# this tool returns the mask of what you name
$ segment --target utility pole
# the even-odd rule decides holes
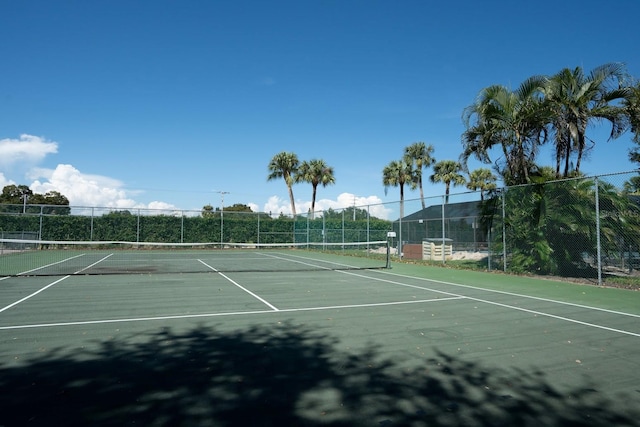
[[[23,200],[23,214],[26,214],[26,209],[28,197],[28,195],[27,193],[23,193],[21,197]]]
[[[221,196],[221,211],[220,209],[221,216],[221,220],[220,243],[220,247],[223,248],[223,239],[224,221],[223,217],[224,201],[224,196],[225,194],[229,194],[229,192],[223,191],[217,191]]]

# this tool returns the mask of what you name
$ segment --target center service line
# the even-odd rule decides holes
[[[217,273],[236,286],[260,301],[275,311],[280,311],[279,309],[264,299],[252,292],[242,286],[224,274],[200,259],[197,260],[210,269]]]

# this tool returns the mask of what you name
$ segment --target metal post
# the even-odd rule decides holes
[[[180,213],[181,217],[181,243],[184,243],[184,213],[181,209]]]
[[[342,240],[341,238],[342,244],[342,249],[344,249],[345,237],[345,211],[343,208],[342,213]]]
[[[598,177],[594,177],[595,191],[595,202],[596,224],[596,241],[597,261],[598,281],[598,285],[602,286],[602,269],[601,252],[600,229],[599,201],[599,184]]]
[[[506,191],[506,187],[502,193],[502,229],[503,251],[503,271],[507,272],[507,262],[506,241],[506,222],[505,205]]]
[[[40,206],[40,210],[39,227],[39,240],[42,240],[42,235],[43,221],[43,217],[44,213],[43,210],[43,206]]]
[[[397,255],[399,259],[402,259],[402,221],[404,214],[404,199],[400,200],[400,215],[399,224],[398,245],[398,250]]]
[[[367,228],[366,241],[369,242],[371,241],[370,236],[370,205],[367,205]],[[369,255],[369,244],[367,244],[367,252]]]
[[[445,250],[445,208],[446,200],[444,195],[443,197],[442,206],[441,210],[442,220],[442,261],[444,265],[446,263]]]
[[[223,239],[224,221],[223,217],[224,203],[224,196],[225,194],[229,194],[229,192],[223,191],[218,191],[218,192],[221,196],[221,207],[220,214],[221,212],[220,229],[220,247],[223,248]]]

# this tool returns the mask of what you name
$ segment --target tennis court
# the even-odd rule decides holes
[[[399,264],[385,268],[384,260],[359,258],[347,253],[295,250],[147,251],[137,255],[106,249],[87,253],[71,251],[36,251],[26,264],[13,254],[0,261],[0,382],[3,392],[0,425],[377,425],[639,425],[640,389],[640,293],[496,274]]]

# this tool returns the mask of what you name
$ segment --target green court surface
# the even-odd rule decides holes
[[[0,282],[0,386],[2,390],[0,425],[180,425],[441,426],[640,425],[640,293],[497,274],[395,264],[389,269],[293,271],[283,272],[250,271],[193,273],[5,277]],[[296,260],[311,264],[317,261],[298,253]],[[358,262],[346,256],[342,263]]]

